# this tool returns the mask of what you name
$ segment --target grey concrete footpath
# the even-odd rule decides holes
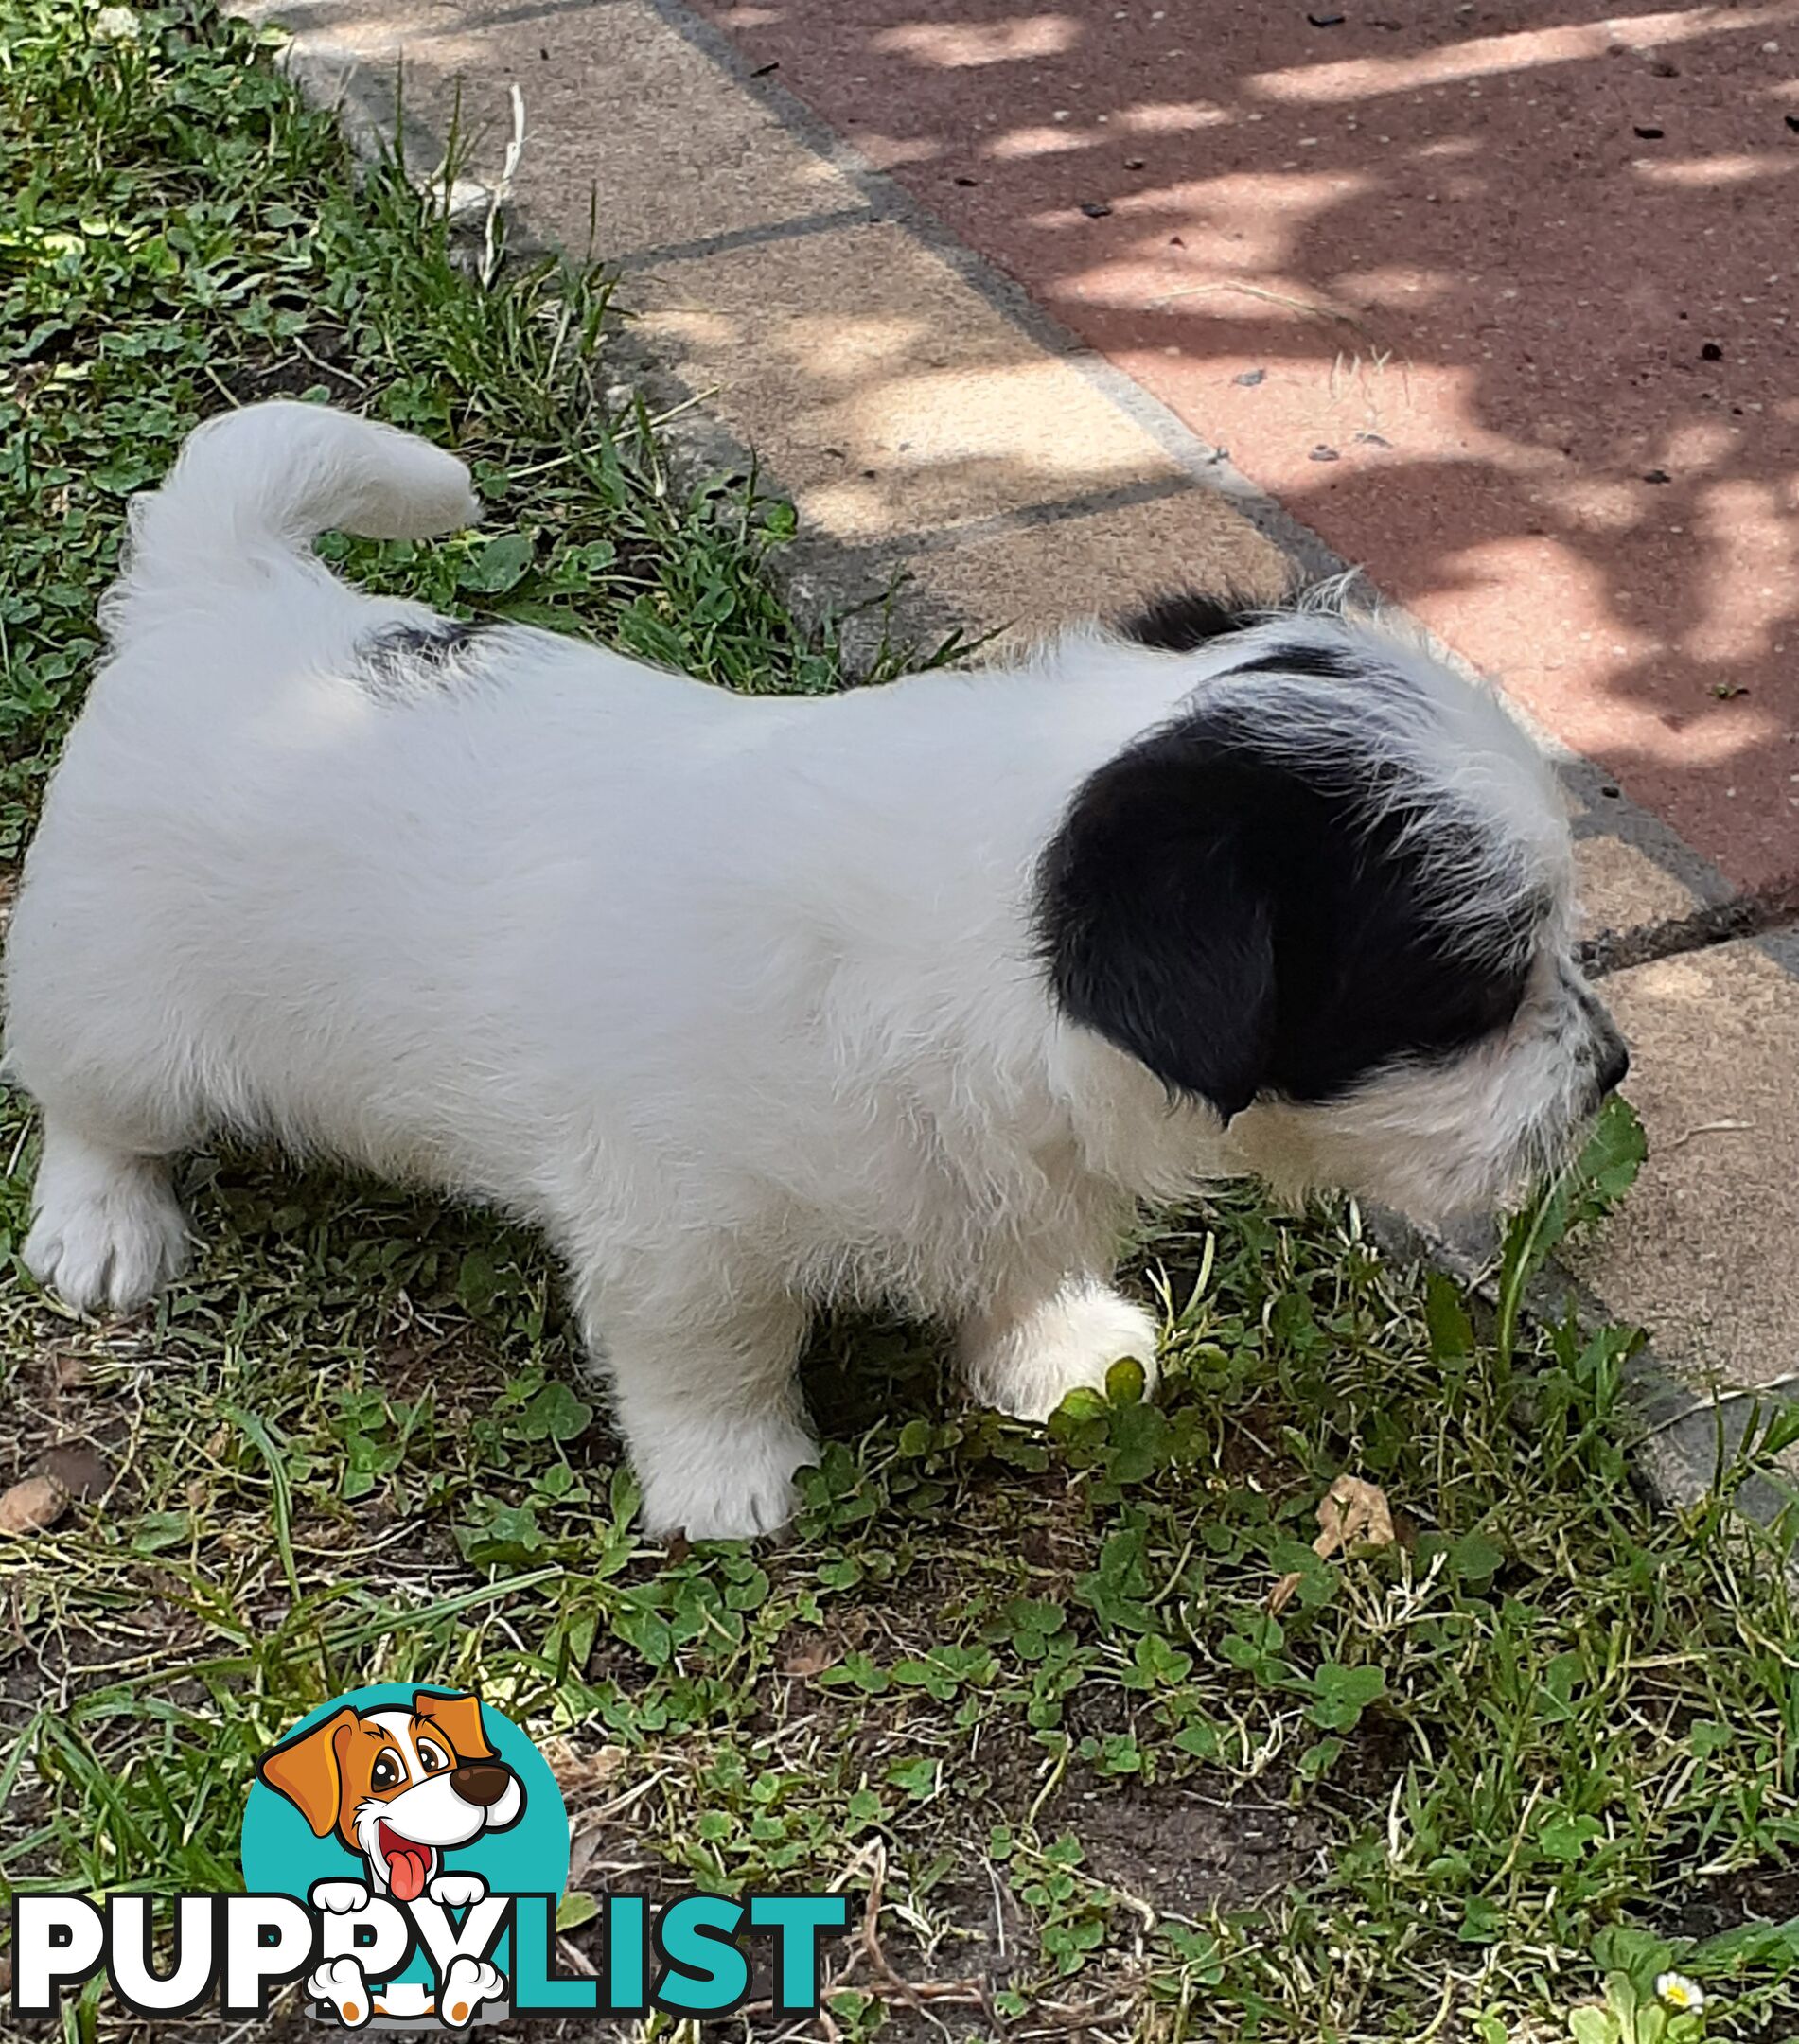
[[[687,424],[708,452],[753,449],[766,478],[795,499],[806,538],[795,557],[802,577],[844,608],[878,595],[906,572],[905,624],[1035,633],[1172,583],[1228,584],[1261,594],[1332,564],[1314,540],[1119,370],[1077,345],[1029,301],[677,0],[282,0],[238,9],[290,26],[299,75],[369,131],[393,122],[395,75],[402,64],[409,162],[429,172],[453,118],[471,144],[470,173],[493,170],[512,132],[515,87],[524,110],[525,148],[509,195],[515,238],[620,264],[623,300],[638,316],[619,360],[658,390],[700,400]],[[1583,761],[1562,764],[1579,846],[1587,929],[1637,1060],[1630,1092],[1649,1129],[1652,1157],[1634,1194],[1575,1271],[1608,1313],[1647,1326],[1664,1369],[1657,1442],[1665,1489],[1690,1490],[1713,1454],[1712,1391],[1779,1393],[1799,1363],[1799,938],[1741,924],[1724,879]]]

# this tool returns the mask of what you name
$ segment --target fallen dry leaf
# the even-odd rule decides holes
[[[66,1492],[49,1476],[32,1476],[16,1483],[0,1495],[0,1533],[22,1535],[48,1529],[65,1513],[70,1501]]]
[[[1393,1544],[1396,1537],[1391,1509],[1382,1489],[1355,1476],[1339,1475],[1318,1506],[1316,1515],[1321,1531],[1313,1544],[1320,1559]],[[1269,1612],[1277,1616],[1291,1599],[1303,1577],[1298,1571],[1284,1575],[1277,1583],[1269,1598]]]
[[[780,1664],[784,1674],[803,1679],[819,1675],[835,1664],[838,1656],[824,1633],[800,1629]]]
[[[577,1754],[564,1745],[552,1757],[552,1767],[566,1801],[577,1801],[611,1785],[621,1774],[629,1756],[626,1748],[608,1743],[590,1754]]]
[[[1314,1549],[1325,1559],[1339,1548],[1347,1552],[1353,1547],[1378,1547],[1392,1544],[1396,1537],[1391,1509],[1384,1492],[1374,1485],[1347,1474],[1337,1478],[1316,1510],[1321,1532]]]

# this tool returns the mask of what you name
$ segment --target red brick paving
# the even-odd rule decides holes
[[[713,21],[1069,327],[1125,369],[1391,594],[1403,601],[1746,889],[1799,874],[1799,0],[1606,16],[1587,0],[1454,7],[1449,0],[706,0]]]

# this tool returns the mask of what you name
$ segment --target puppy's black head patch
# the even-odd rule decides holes
[[[1191,651],[1260,621],[1269,608],[1230,589],[1214,595],[1188,590],[1164,592],[1149,601],[1141,610],[1118,621],[1115,628],[1122,637],[1151,649],[1178,653]]]
[[[1233,675],[1265,673],[1302,677],[1315,679],[1350,680],[1363,671],[1361,664],[1348,649],[1296,638],[1286,643],[1277,643],[1260,647],[1252,656],[1230,667]]]
[[[1064,1012],[1138,1059],[1170,1088],[1207,1100],[1226,1121],[1262,1093],[1313,1103],[1339,1097],[1385,1066],[1447,1058],[1508,1024],[1522,999],[1541,896],[1504,891],[1461,914],[1442,889],[1438,861],[1463,855],[1479,817],[1396,800],[1380,759],[1354,757],[1354,726],[1347,721],[1340,753],[1302,755],[1270,743],[1231,709],[1208,708],[1138,743],[1087,779],[1044,857],[1039,873],[1038,929],[1054,992]]]

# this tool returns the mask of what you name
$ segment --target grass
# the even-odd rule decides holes
[[[1784,1419],[1687,1515],[1660,1516],[1631,1479],[1624,1331],[1534,1327],[1517,1302],[1559,1234],[1621,1191],[1632,1165],[1628,1118],[1610,1125],[1583,1177],[1514,1225],[1493,1315],[1378,1255],[1352,1210],[1285,1216],[1239,1192],[1144,1226],[1132,1281],[1164,1307],[1169,1389],[1151,1406],[1130,1379],[1036,1433],[961,1407],[918,1330],[843,1322],[821,1331],[807,1374],[829,1445],[791,1542],[662,1552],[631,1531],[632,1488],[579,1369],[550,1268],[534,1240],[400,1194],[211,1156],[188,1174],[205,1256],[190,1278],[139,1321],[98,1328],[62,1316],[17,1270],[31,1157],[26,1103],[8,1099],[0,1208],[0,1485],[52,1441],[91,1441],[115,1471],[111,1493],[45,1533],[0,1542],[0,1883],[148,1890],[236,1886],[238,1825],[254,1759],[313,1703],[375,1679],[459,1680],[528,1724],[555,1758],[575,1820],[575,1888],[848,1884],[867,1919],[830,2000],[830,2034],[1268,2039],[1779,2039],[1799,2029],[1799,1637],[1787,1582],[1792,1528],[1746,1529],[1726,1501]],[[839,680],[833,644],[798,628],[765,572],[793,516],[739,477],[678,489],[643,410],[605,398],[606,285],[546,266],[472,282],[429,205],[389,170],[357,184],[330,125],[297,106],[253,34],[193,8],[113,10],[3,0],[0,603],[0,849],[15,856],[95,650],[93,599],[114,569],[124,496],[160,473],[191,421],[233,398],[311,387],[459,446],[492,506],[488,537],[418,548],[339,547],[358,574],[453,606],[587,631],[740,689],[824,689]],[[1382,1487],[1400,1517],[1396,1543],[1343,1560],[1312,1552],[1317,1500],[1344,1471]],[[1714,1995],[1703,2018],[1668,2018],[1652,1980],[1677,1964]],[[130,2031],[93,1998],[66,2015],[70,2037]]]

